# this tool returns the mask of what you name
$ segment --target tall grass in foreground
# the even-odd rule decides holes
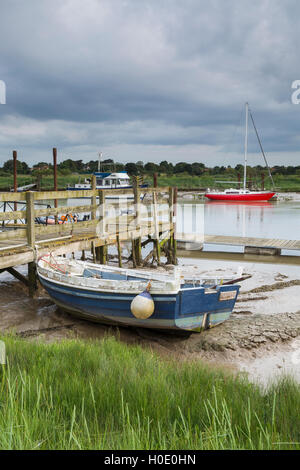
[[[125,345],[112,338],[97,342],[70,340],[54,344],[33,343],[12,337],[4,337],[9,363],[0,370],[0,449],[220,449],[300,449],[300,388],[288,379],[272,387],[265,393],[242,377],[238,379],[214,369],[210,369],[198,362],[188,363],[179,363],[174,360],[163,360],[154,354],[139,347]]]

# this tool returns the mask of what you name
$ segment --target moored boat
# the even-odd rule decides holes
[[[269,201],[275,194],[275,192],[261,191],[252,191],[245,189],[246,190],[232,189],[233,188],[222,191],[218,192],[219,191],[213,191],[205,193],[205,197],[211,200],[220,201],[243,201],[247,202],[260,201]]]
[[[205,194],[205,197],[210,200],[219,201],[243,201],[247,202],[264,201],[268,201],[276,194],[275,191],[260,191],[250,190],[246,188],[247,180],[247,169],[248,147],[248,125],[249,105],[250,104],[246,103],[246,119],[245,140],[244,163],[244,171],[243,188],[237,189],[230,188],[223,191],[211,191],[208,189]],[[262,146],[252,115],[250,111],[250,115],[255,132],[259,143],[264,160],[268,169],[269,175],[274,188],[274,182]],[[237,184],[241,184],[238,181]]]
[[[38,260],[37,269],[40,282],[58,307],[74,315],[91,320],[109,324],[171,330],[201,331],[221,323],[228,319],[234,307],[240,286],[236,284],[223,285],[219,279],[205,278],[195,280],[183,278],[179,269],[175,268],[172,274],[155,274],[140,270],[125,269],[89,263],[77,260],[70,260],[58,257],[44,256]]]

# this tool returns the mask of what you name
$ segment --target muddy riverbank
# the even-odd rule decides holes
[[[245,271],[253,276],[243,283],[236,307],[230,319],[222,325],[199,334],[171,334],[136,328],[119,328],[100,325],[77,319],[57,309],[43,289],[39,289],[37,296],[34,300],[28,298],[25,287],[6,273],[0,275],[1,296],[0,301],[0,332],[14,331],[17,335],[30,340],[57,341],[65,338],[76,337],[87,339],[100,339],[107,335],[114,335],[124,342],[131,344],[138,344],[158,352],[163,355],[175,355],[184,360],[195,360],[199,359],[243,371],[249,372],[250,377],[265,382],[280,372],[287,372],[300,381],[300,364],[290,358],[295,352],[295,342],[300,336],[300,277],[299,268],[285,267],[280,266],[280,273],[276,266],[256,265],[245,265]],[[183,268],[196,276],[207,271],[225,275],[236,270],[231,263],[221,269],[209,261],[209,270],[204,270],[202,261],[200,265],[191,265],[183,262]]]

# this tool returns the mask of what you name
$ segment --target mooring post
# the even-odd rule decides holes
[[[13,152],[13,167],[14,185],[14,191],[16,194],[17,190],[17,152],[15,149]],[[17,211],[17,202],[14,202],[14,211]],[[14,224],[17,224],[17,220],[14,220]]]
[[[157,177],[157,173],[154,173],[153,176],[153,184],[154,188],[157,188],[158,184]]]
[[[31,247],[34,253],[35,247],[35,228],[34,205],[34,193],[29,190],[26,194],[26,217],[27,225],[26,229],[27,235],[27,244]],[[29,296],[34,298],[34,294],[37,288],[36,275],[36,265],[35,261],[31,261],[33,262],[28,263],[28,278]]]

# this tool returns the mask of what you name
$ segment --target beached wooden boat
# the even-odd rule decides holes
[[[141,270],[125,269],[101,265],[58,257],[49,256],[38,259],[37,268],[38,275],[41,283],[58,307],[72,314],[95,321],[111,324],[136,326],[148,328],[197,331],[198,332],[221,323],[228,319],[234,307],[240,286],[236,284],[221,284],[219,279],[214,278],[188,279],[182,277],[180,269],[175,267],[172,273],[160,274]],[[231,279],[228,283],[235,282]]]

